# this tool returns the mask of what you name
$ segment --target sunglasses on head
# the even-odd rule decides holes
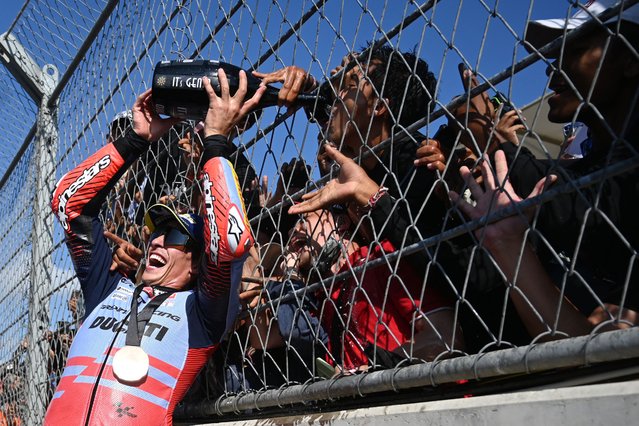
[[[163,246],[166,248],[174,248],[182,251],[186,251],[194,246],[195,244],[194,240],[185,232],[177,228],[170,228],[167,227],[158,229],[152,233],[149,242],[150,242],[163,235],[164,237],[164,241]]]

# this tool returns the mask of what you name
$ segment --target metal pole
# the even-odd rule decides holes
[[[45,337],[49,324],[49,300],[46,296],[53,284],[51,274],[53,270],[51,255],[53,244],[53,216],[50,212],[50,199],[55,183],[55,158],[57,151],[58,139],[57,116],[57,102],[48,107],[50,92],[44,94],[39,111],[37,122],[35,157],[35,168],[36,174],[33,210],[31,278],[29,308],[29,355],[27,365],[28,386],[27,391],[27,425],[38,425],[42,423],[48,402],[49,379],[47,368],[49,353],[49,345]],[[58,71],[54,66],[48,65],[43,68],[43,75],[47,75],[55,84],[58,79]]]

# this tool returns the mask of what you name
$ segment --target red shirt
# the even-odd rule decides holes
[[[367,346],[373,345],[391,352],[410,340],[415,333],[413,320],[420,317],[420,312],[424,314],[439,308],[452,306],[452,301],[437,287],[423,282],[408,262],[402,259],[395,273],[396,261],[361,270],[351,278],[336,282],[330,292],[331,304],[328,300],[325,307],[324,324],[331,339],[329,347],[334,356],[342,359],[343,369],[350,370],[368,364],[368,358],[364,351]],[[380,258],[395,251],[393,246],[387,239],[371,247],[363,247],[351,254],[338,273],[366,264],[369,261]]]

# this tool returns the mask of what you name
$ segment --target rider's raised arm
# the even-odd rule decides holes
[[[87,307],[91,308],[117,284],[119,277],[108,273],[111,262],[111,251],[103,236],[103,225],[97,216],[109,192],[120,177],[148,146],[148,142],[144,141],[131,130],[127,135],[103,147],[61,178],[54,191],[52,202],[52,208],[65,232],[66,240],[78,278],[84,293]]]
[[[98,218],[98,214],[109,192],[129,166],[144,152],[148,149],[150,142],[155,141],[168,130],[175,120],[171,119],[162,119],[154,112],[151,101],[151,91],[147,90],[137,98],[132,110],[133,126],[124,136],[106,145],[63,176],[57,184],[52,197],[52,209],[64,230],[67,244],[84,294],[88,312],[107,294],[113,289],[121,275],[108,272],[112,261],[111,251],[103,235],[103,226]]]
[[[204,250],[200,275],[198,297],[199,308],[207,312],[203,317],[214,340],[219,340],[232,325],[239,311],[239,288],[243,263],[254,241],[248,221],[236,174],[229,160],[221,156],[212,157],[216,150],[214,146],[224,142],[222,136],[215,136],[204,139],[203,164],[199,182],[201,187],[201,215],[204,219]]]

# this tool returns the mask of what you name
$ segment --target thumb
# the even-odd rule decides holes
[[[441,145],[439,141],[435,139],[428,139],[427,141],[427,145],[430,146],[434,147],[439,150],[441,150]]]
[[[478,81],[476,76],[470,69],[466,69],[463,74],[463,80],[464,86],[466,89],[470,88],[471,90],[478,86]]]
[[[532,198],[541,194],[545,190],[557,181],[557,175],[552,174],[547,177],[540,179],[535,186],[533,190],[527,198]]]
[[[470,80],[472,73],[469,69],[465,69],[460,75],[460,77],[462,81],[462,85],[465,90],[469,90],[468,89],[470,85]]]

